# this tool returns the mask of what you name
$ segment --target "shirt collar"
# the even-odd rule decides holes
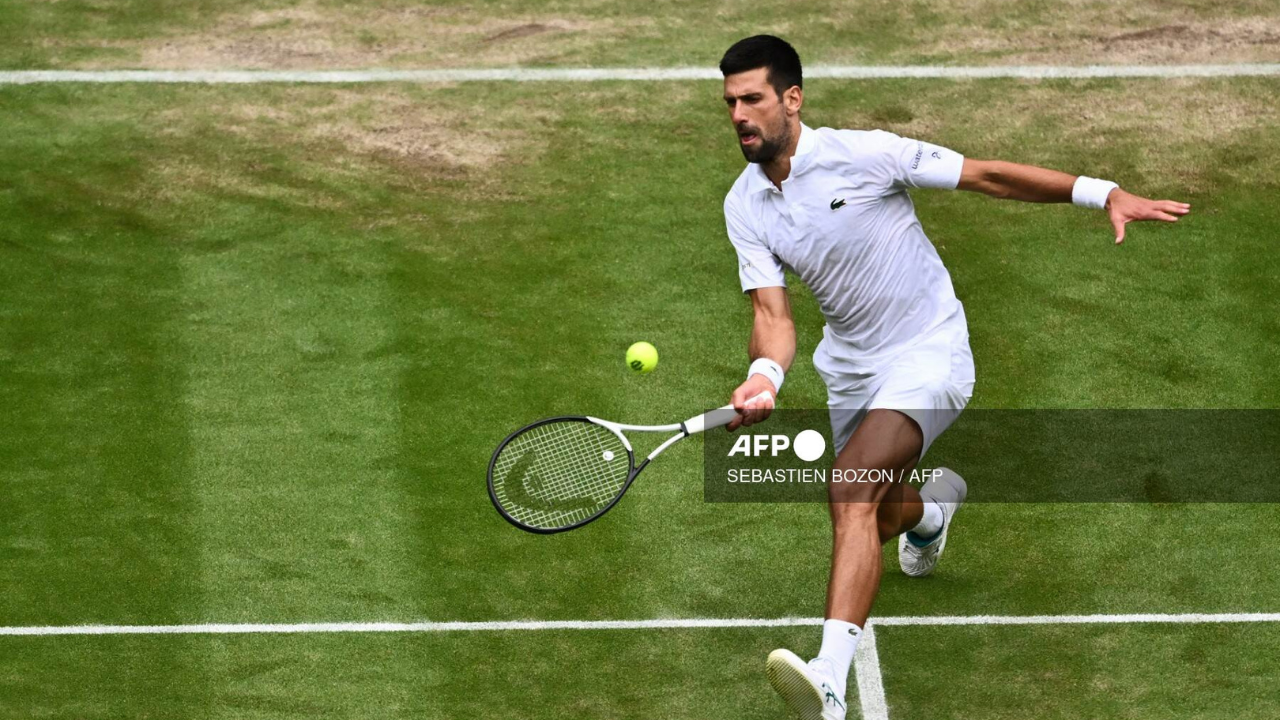
[[[791,170],[788,180],[794,177],[808,165],[809,156],[816,145],[818,133],[802,123],[801,130],[795,153],[792,157]],[[748,171],[747,186],[747,193],[751,194],[775,187],[758,163],[751,163]]]

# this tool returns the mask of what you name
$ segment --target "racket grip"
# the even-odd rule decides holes
[[[721,408],[715,409],[690,419],[684,423],[686,431],[691,435],[710,429],[723,426],[728,424],[739,414],[731,404]],[[772,394],[766,391],[764,391],[747,402],[763,399],[772,399]]]

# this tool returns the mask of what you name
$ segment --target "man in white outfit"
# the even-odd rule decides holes
[[[1188,204],[1133,196],[1111,182],[1008,162],[973,160],[940,146],[879,131],[813,129],[801,123],[802,81],[800,60],[791,45],[773,36],[754,36],[734,44],[721,60],[725,101],[743,153],[749,163],[726,197],[724,211],[729,237],[739,257],[739,279],[754,308],[748,379],[731,394],[740,415],[728,429],[764,421],[773,409],[773,399],[747,402],[767,390],[775,398],[795,354],[796,338],[784,282],[784,266],[792,269],[812,291],[827,321],[813,363],[827,386],[837,470],[880,469],[900,477],[913,469],[933,441],[956,419],[972,395],[975,378],[965,315],[946,270],[915,215],[908,188],[960,189],[1029,202],[1067,202],[1108,212],[1119,244],[1127,222],[1138,220],[1175,221],[1190,210]],[[910,577],[930,574],[942,553],[952,518],[965,497],[966,484],[955,472],[946,469],[920,491],[903,482],[829,485],[833,549],[822,641],[818,656],[807,663],[788,650],[774,650],[765,664],[770,681],[794,712],[807,720],[838,720],[845,717],[845,688],[853,654],[879,588],[882,544],[898,536],[900,567]]]

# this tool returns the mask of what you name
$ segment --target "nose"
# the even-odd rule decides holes
[[[731,115],[731,119],[735,126],[747,121],[744,105],[741,101],[735,101],[730,109]]]

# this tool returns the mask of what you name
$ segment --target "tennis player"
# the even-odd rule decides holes
[[[773,401],[746,403],[764,390],[777,394],[795,354],[796,338],[784,282],[784,266],[794,270],[815,295],[827,322],[813,362],[827,387],[837,470],[878,469],[908,473],[968,403],[976,383],[965,314],[946,270],[915,214],[908,188],[958,189],[1029,202],[1068,202],[1108,213],[1118,244],[1124,240],[1126,222],[1145,220],[1175,221],[1190,210],[1186,203],[1140,198],[1107,181],[1009,162],[973,160],[945,147],[880,131],[813,129],[800,122],[803,99],[801,63],[795,49],[777,37],[762,35],[740,40],[723,55],[724,99],[747,165],[723,203],[728,235],[738,255],[740,280],[754,307],[748,379],[731,394],[740,415],[729,429],[764,421],[773,409]],[[902,572],[915,577],[931,574],[943,551],[953,517],[967,495],[964,479],[947,469],[920,491],[903,482],[828,486],[834,544],[822,639],[817,657],[806,663],[787,649],[771,652],[765,668],[773,686],[802,719],[844,719],[846,681],[855,650],[879,588],[882,544],[897,536]]]

